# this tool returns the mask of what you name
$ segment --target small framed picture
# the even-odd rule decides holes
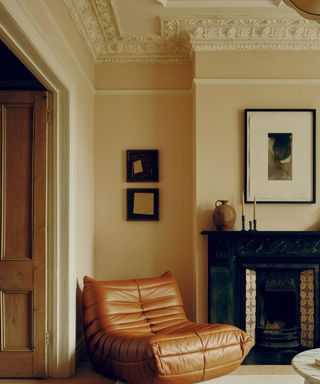
[[[155,182],[159,181],[158,151],[159,150],[127,150],[127,182]]]
[[[315,203],[315,174],[316,164],[315,139],[316,109],[245,109],[245,202],[253,202],[255,198],[257,203]]]
[[[145,188],[127,188],[127,221],[159,221],[159,189]]]

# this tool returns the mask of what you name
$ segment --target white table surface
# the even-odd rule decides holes
[[[305,378],[305,384],[320,384],[320,366],[315,366],[315,359],[320,360],[320,348],[312,349],[302,352],[294,357],[291,364],[295,371],[300,375]]]

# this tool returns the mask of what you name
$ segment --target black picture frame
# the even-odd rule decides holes
[[[244,181],[245,203],[253,203],[255,198],[257,203],[303,203],[311,204],[316,202],[316,109],[245,109],[244,118],[245,132]]]
[[[127,182],[159,182],[159,150],[131,150],[133,149],[127,151],[126,157],[127,161]]]
[[[127,188],[127,195],[126,193],[127,201],[127,221],[159,221],[159,188]]]

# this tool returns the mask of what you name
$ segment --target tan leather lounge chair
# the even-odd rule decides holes
[[[95,369],[109,377],[116,378],[131,384],[184,383],[194,383],[226,374],[239,366],[253,345],[251,338],[244,332],[234,326],[218,324],[197,324],[187,320],[178,286],[172,274],[168,272],[161,277],[122,281],[98,281],[84,276],[83,306],[84,314],[84,323],[88,352]]]

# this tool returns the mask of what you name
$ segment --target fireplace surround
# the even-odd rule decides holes
[[[320,328],[319,287],[320,245],[320,232],[308,231],[205,231],[201,234],[208,236],[208,306],[209,322],[231,323],[247,331],[255,340],[256,345],[250,353],[245,362],[249,364],[285,364],[290,363],[292,357],[303,350],[320,346],[319,332]]]

